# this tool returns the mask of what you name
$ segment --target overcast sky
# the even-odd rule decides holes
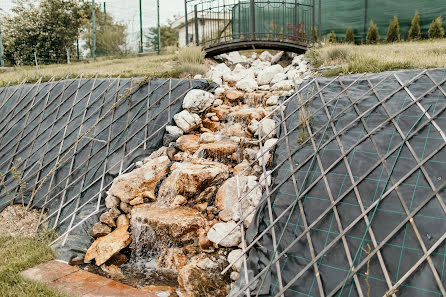
[[[100,3],[103,8],[104,1],[106,4],[106,8],[107,12],[112,14],[115,20],[127,25],[127,30],[129,35],[129,40],[130,40],[137,45],[138,34],[139,30],[139,0],[95,0],[96,3]],[[165,24],[176,15],[184,16],[184,0],[160,0],[160,15],[161,23]],[[142,0],[142,10],[144,35],[146,33],[148,28],[156,25],[157,21],[156,6],[156,0]],[[6,11],[10,10],[13,6],[13,0],[0,0],[0,8]]]

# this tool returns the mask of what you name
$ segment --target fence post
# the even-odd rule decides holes
[[[198,10],[197,6],[199,5],[195,5],[194,7],[195,29],[195,35],[196,45],[199,46],[200,44],[199,40],[199,36],[198,19]]]
[[[322,36],[322,20],[321,22],[322,14],[322,2],[323,1],[319,0],[319,13],[318,28],[319,26],[318,32],[319,38],[318,38],[320,43],[321,42]]]
[[[316,40],[315,35],[316,37],[315,30],[315,0],[313,0],[312,3],[312,27],[310,33],[311,31],[311,40],[314,45],[315,42],[315,38]]]
[[[252,39],[255,39],[255,2],[254,0],[250,0],[250,6],[251,24],[251,35]]]
[[[157,18],[158,34],[158,51],[158,55],[160,54],[161,46],[161,37],[160,20],[160,7],[159,0],[157,0]]]
[[[139,0],[139,5],[140,21],[140,45],[139,52],[142,53],[143,51],[143,36],[142,19],[142,5],[141,0]]]
[[[186,46],[189,45],[189,36],[188,38],[189,32],[188,17],[187,0],[183,1],[185,2],[185,28],[186,42]]]
[[[2,32],[1,23],[0,26],[0,67],[4,67],[3,52],[2,37]]]
[[[93,49],[92,56],[95,61],[96,59],[96,33],[95,16],[95,0],[92,0],[92,24],[93,42]]]
[[[363,38],[364,42],[366,40],[367,32],[368,13],[368,0],[365,0],[365,4],[364,19],[364,27],[363,31],[364,29],[363,36],[364,36]]]

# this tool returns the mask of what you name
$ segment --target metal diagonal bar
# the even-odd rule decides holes
[[[372,173],[374,169],[382,163],[381,159],[367,171],[367,173],[360,178],[343,194],[329,207],[306,229],[278,256],[281,257],[299,241],[308,232],[315,226],[332,210],[333,206],[340,202],[344,198],[353,190],[354,186],[358,185],[363,180]],[[316,257],[316,261],[338,240],[351,229],[366,215],[374,208],[378,201],[375,201],[366,211],[359,216],[337,236],[335,240],[331,243]],[[411,170],[385,193],[384,192],[383,199],[384,199],[397,187],[418,169],[418,165]],[[271,223],[269,227],[264,230],[248,247],[248,249],[252,247],[266,232],[270,227],[270,226],[275,224],[287,211],[291,207],[288,207],[276,220],[275,222]],[[444,143],[421,162],[420,166],[427,162],[441,150],[446,144]],[[254,282],[269,268],[265,267],[261,272],[250,281],[246,286],[250,286]],[[431,121],[429,120],[414,131],[408,138],[409,139],[415,135]],[[389,151],[389,153],[384,157],[387,159],[400,147],[398,146]],[[446,106],[433,117],[434,118],[446,109]],[[304,191],[299,198],[300,200],[307,193]],[[325,171],[327,172],[332,169],[330,168]],[[270,265],[275,264],[274,260]],[[238,259],[234,259],[235,263]],[[314,263],[310,263],[309,267]]]
[[[396,235],[408,222],[414,218],[416,214],[422,210],[438,193],[446,187],[446,181],[436,191],[431,194],[423,201],[395,228],[381,241],[377,248],[373,249],[362,261],[355,269],[351,271],[351,273],[347,276],[347,280],[351,278],[351,276],[357,273],[361,268],[367,264],[370,260],[377,252],[380,249]],[[341,283],[326,297],[331,297],[335,295],[342,287],[342,283]],[[423,258],[428,254],[426,254],[421,258]]]

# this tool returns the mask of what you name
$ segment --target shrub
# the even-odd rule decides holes
[[[369,44],[376,44],[380,39],[378,28],[376,24],[372,20],[370,23],[368,33],[367,31],[366,43]]]
[[[322,57],[318,50],[314,49],[311,49],[307,51],[305,55],[310,61],[313,67],[319,68],[323,63],[324,62]]]
[[[332,32],[328,34],[327,38],[329,43],[336,43],[337,41],[336,35],[335,31],[330,31]]]
[[[443,20],[444,19],[440,16],[433,21],[428,31],[429,38],[434,39],[438,38],[442,38],[445,36],[445,32],[443,26],[442,27]]]
[[[386,37],[387,42],[395,42],[400,41],[400,30],[398,18],[397,16],[394,16],[394,18],[389,24],[388,30],[387,33],[387,39]]]
[[[408,33],[408,39],[411,40],[419,40],[421,37],[420,17],[418,11],[417,10],[413,19],[412,18],[411,26]]]
[[[316,27],[314,27],[311,31],[312,37],[315,43],[316,41],[316,43],[319,42],[318,32]]]
[[[347,49],[338,47],[332,47],[332,48],[327,49],[325,62],[329,64],[339,64],[347,62],[350,55],[349,51]]]
[[[202,64],[204,60],[205,56],[205,52],[202,47],[198,46],[194,46],[192,45],[190,46],[184,47],[179,49],[178,57],[178,61],[182,64]]]
[[[353,28],[350,26],[349,26],[346,32],[345,38],[345,42],[348,43],[353,43],[355,42],[355,38]]]

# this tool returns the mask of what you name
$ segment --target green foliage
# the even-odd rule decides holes
[[[354,43],[355,41],[354,31],[352,27],[350,26],[349,26],[346,32],[345,39],[344,41],[347,43]]]
[[[162,26],[160,27],[161,43],[161,49],[165,49],[167,47],[173,46],[177,46],[178,42],[178,31],[170,26]],[[152,27],[150,28],[149,29],[149,34],[145,36],[147,40],[146,45],[146,46],[153,49],[155,51],[159,50],[158,49],[158,28],[156,27]]]
[[[28,280],[22,277],[19,273],[22,271],[54,258],[54,253],[48,245],[52,237],[45,235],[33,238],[26,237],[0,236],[0,295],[6,297],[26,297],[30,296],[41,297],[60,297],[67,296],[47,287],[43,284]]]
[[[334,47],[327,50],[324,55],[325,55],[325,60],[327,64],[338,64],[347,62],[350,55],[349,51],[345,48],[342,48]]]
[[[34,64],[34,55],[36,52],[38,63],[58,63],[66,61],[69,53],[74,51],[74,43],[78,36],[79,29],[84,21],[79,1],[73,0],[42,0],[36,5],[34,1],[26,0],[18,0],[15,7],[12,10],[12,15],[3,18],[4,52],[5,60],[14,65]]]
[[[366,42],[368,44],[377,44],[380,39],[378,27],[372,20],[370,23],[369,28],[367,33]]]
[[[328,34],[327,39],[329,43],[336,43],[337,41],[336,34],[334,30],[332,31],[330,31],[332,32]]]
[[[204,60],[206,54],[202,47],[198,46],[190,45],[191,46],[184,47],[179,49],[178,57],[178,61],[182,64],[202,64]]]
[[[324,61],[320,53],[317,49],[309,49],[305,54],[305,55],[310,61],[313,67],[318,68],[322,65]]]
[[[443,19],[440,15],[440,17],[436,18],[431,24],[428,32],[429,38],[434,39],[443,38],[445,35],[445,31],[442,25],[443,21]]]
[[[96,4],[95,14],[96,36],[96,56],[103,56],[120,55],[124,54],[127,36],[126,31],[126,26],[115,22],[111,15],[102,11],[100,4]],[[87,20],[84,24],[84,30],[82,37],[86,40],[86,44],[84,45],[84,49],[88,50],[91,56],[93,49],[92,17],[92,8],[90,2],[85,2],[82,8]]]
[[[396,42],[400,41],[400,28],[398,18],[397,16],[394,16],[394,20],[390,21],[387,33],[387,37],[386,38],[387,42]]]
[[[421,35],[420,18],[418,11],[417,10],[411,22],[411,26],[408,33],[408,39],[411,40],[417,40],[421,39]]]
[[[312,31],[311,29],[311,34],[314,41],[314,42],[318,43],[316,42],[319,42],[319,38],[317,28],[315,27],[313,27]]]

